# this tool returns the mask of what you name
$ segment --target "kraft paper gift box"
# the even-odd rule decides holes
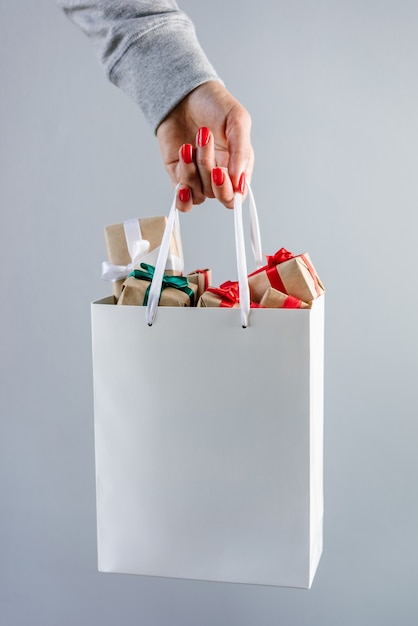
[[[164,215],[159,217],[137,218],[105,227],[105,236],[108,258],[108,262],[103,262],[102,277],[106,280],[113,281],[113,293],[117,299],[121,293],[123,282],[132,270],[142,262],[155,265],[163,234],[168,220]],[[172,232],[169,255],[166,266],[166,274],[171,275],[181,275],[183,268],[183,258],[179,227]]]
[[[203,293],[208,289],[211,283],[212,279],[212,274],[211,270],[206,268],[207,269],[201,269],[195,270],[187,275],[188,280],[193,283],[197,285],[197,301]]]
[[[211,287],[205,291],[199,299],[197,306],[202,307],[239,308],[239,292],[238,283],[233,281],[227,281],[217,288]],[[260,304],[252,302],[251,304],[251,308],[260,308]]]
[[[295,297],[305,302],[309,302],[324,293],[324,288],[313,266],[308,254],[294,255],[283,248],[281,248],[274,256],[267,256],[267,265],[257,270],[248,276],[248,280],[250,289],[251,299],[256,302],[260,302],[264,294],[270,286],[281,292]]]
[[[196,305],[198,288],[197,284],[189,281],[187,277],[173,276],[165,274],[163,282],[159,305],[162,306],[187,307]],[[153,274],[154,268],[144,263],[141,263],[141,270],[134,270],[132,275],[125,280],[122,287],[122,291],[117,303],[119,305],[127,305],[142,306],[147,304],[148,293]]]
[[[260,305],[267,308],[287,308],[306,309],[310,308],[310,304],[306,303],[299,299],[294,297],[295,296],[285,294],[271,287],[269,287],[264,294],[260,302]]]
[[[197,307],[211,307],[234,308],[239,308],[239,296],[238,283],[230,281],[226,281],[219,288],[211,287],[205,291],[199,299]]]

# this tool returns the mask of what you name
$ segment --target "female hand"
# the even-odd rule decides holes
[[[210,81],[198,87],[186,96],[161,123],[157,130],[157,135],[165,167],[174,185],[180,183],[177,199],[177,208],[182,211],[189,211],[194,204],[200,204],[208,197],[215,197],[228,208],[233,208],[234,191],[245,192],[246,181],[250,181],[254,163],[254,154],[250,139],[251,121],[249,113],[226,89],[221,83]]]

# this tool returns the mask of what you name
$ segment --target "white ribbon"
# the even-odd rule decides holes
[[[235,232],[236,254],[238,278],[239,290],[239,298],[241,314],[241,321],[243,328],[247,328],[250,309],[250,295],[247,274],[247,267],[244,235],[242,215],[242,194],[237,191],[234,195],[234,222]]]
[[[252,250],[255,261],[256,267],[258,269],[265,265],[264,254],[263,256],[262,250],[260,230],[257,209],[254,196],[250,185],[247,183],[249,193],[250,221],[250,234]],[[241,202],[242,204],[242,197]],[[235,205],[235,198],[234,203]]]
[[[175,188],[173,200],[168,217],[166,226],[161,243],[157,261],[155,268],[153,279],[151,283],[148,300],[146,315],[148,325],[151,326],[154,322],[159,302],[163,277],[165,265],[168,254],[172,232],[178,222],[178,211],[176,208],[176,202],[177,194],[180,184],[177,184]]]
[[[150,242],[142,238],[142,234],[140,229],[139,220],[136,218],[125,221],[123,225],[127,247],[131,261],[128,265],[119,265],[104,261],[102,264],[102,280],[113,282],[120,280],[124,280],[140,263],[146,263],[153,266],[156,265],[161,245],[155,248],[149,253]],[[180,256],[169,254],[167,259],[165,269],[172,270],[182,273],[184,266],[179,227],[177,222],[175,230],[175,234]]]

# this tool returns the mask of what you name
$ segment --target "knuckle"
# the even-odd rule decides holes
[[[206,198],[207,197],[200,193],[196,193],[198,194],[193,194],[193,203],[194,205],[198,205],[202,204],[205,200]]]
[[[211,169],[211,164],[213,160],[209,155],[203,154],[199,154],[197,157],[196,161],[199,169],[203,168],[203,169],[207,170]]]

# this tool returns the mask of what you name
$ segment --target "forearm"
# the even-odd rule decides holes
[[[56,0],[70,18],[93,40],[101,63],[109,79],[138,103],[154,130],[175,106],[196,87],[210,80],[220,80],[199,44],[191,20],[181,11],[173,0],[144,1],[136,0]]]

